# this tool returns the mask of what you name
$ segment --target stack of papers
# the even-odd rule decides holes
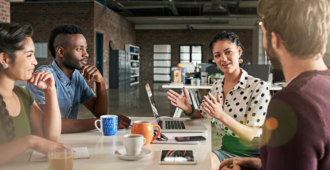
[[[77,148],[72,148],[70,149],[74,151],[74,155],[73,159],[84,159],[84,158],[88,159],[90,157],[89,154],[87,147],[81,147]],[[47,155],[41,153],[36,151],[33,151],[31,156],[30,158],[30,162],[43,162],[48,161],[48,159]]]

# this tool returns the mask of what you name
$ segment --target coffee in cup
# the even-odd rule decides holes
[[[130,156],[136,156],[140,154],[141,152],[142,146],[145,144],[146,140],[143,135],[137,134],[129,134],[124,136],[124,144],[126,151],[127,155]]]

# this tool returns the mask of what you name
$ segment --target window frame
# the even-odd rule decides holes
[[[155,81],[154,79],[154,75],[169,75],[171,77],[172,60],[172,45],[168,43],[157,43],[153,44],[153,60],[152,59],[153,67],[152,65],[153,69],[153,73],[152,75],[153,79],[153,83],[169,83],[171,82],[171,78],[170,77],[169,81]],[[171,52],[155,52],[155,48],[154,47],[156,45],[170,45]],[[154,66],[154,61],[169,61],[170,62],[170,66],[169,67],[161,66]],[[170,70],[169,74],[161,73],[155,73],[154,69],[156,68],[169,68]],[[168,54],[170,55],[170,59],[157,59],[155,60],[155,54]]]
[[[189,62],[192,62],[192,46],[200,46],[201,48],[201,63],[203,63],[203,44],[180,44],[179,47],[179,61],[177,62],[181,63],[181,46],[189,46],[190,51],[189,52]]]

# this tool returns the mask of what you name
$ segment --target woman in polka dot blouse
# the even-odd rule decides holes
[[[262,127],[266,114],[268,103],[270,99],[270,95],[267,83],[257,78],[251,76],[238,65],[243,62],[241,58],[244,53],[244,48],[240,42],[238,36],[232,32],[225,32],[225,31],[216,35],[210,44],[210,48],[214,57],[214,61],[224,74],[224,78],[215,81],[207,96],[204,96],[203,101],[200,108],[194,108],[190,103],[188,95],[184,89],[184,96],[180,95],[170,89],[167,93],[172,105],[180,108],[188,115],[194,118],[204,118],[209,117],[215,119],[215,126],[217,130],[217,135],[222,136],[222,145],[221,149],[212,151],[212,169],[219,169],[220,162],[228,158],[237,157],[259,157],[259,143],[262,132]]]

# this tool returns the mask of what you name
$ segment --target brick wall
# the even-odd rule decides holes
[[[109,73],[109,60],[110,62],[109,53],[109,41],[112,40],[114,45],[113,49],[118,50],[125,50],[125,44],[131,44],[136,45],[136,32],[134,28],[134,24],[130,22],[124,18],[115,13],[111,10],[96,2],[94,7],[95,11],[94,19],[95,29],[94,31],[97,32],[102,33],[104,36],[103,59],[107,61],[103,65],[103,75],[107,83],[107,87],[108,89]]]
[[[136,30],[136,37],[137,45],[140,46],[140,77],[141,81],[146,81],[153,82],[153,44],[171,44],[171,50],[172,66],[175,66],[179,61],[179,44],[203,44],[203,62],[208,62],[209,59],[213,59],[212,53],[209,49],[209,43],[217,33],[223,30],[195,30],[191,31],[185,30]],[[226,30],[228,31],[232,31],[238,35],[242,44],[245,48],[246,51],[244,60],[251,62],[252,60],[252,52],[253,30]]]
[[[0,0],[0,22],[4,22],[8,23],[12,22],[10,20],[10,4],[9,0]]]
[[[103,59],[107,61],[103,66],[103,75],[105,79],[107,88],[109,83],[109,48],[108,44],[109,40],[113,40],[115,49],[125,50],[125,44],[136,44],[136,33],[133,24],[109,9],[96,2],[70,2],[72,3],[64,2],[51,2],[49,3],[12,3],[11,9],[12,22],[23,24],[31,24],[33,27],[35,32],[33,38],[34,42],[48,42],[51,30],[55,28],[56,26],[64,24],[74,24],[80,26],[83,30],[87,39],[89,56],[88,64],[92,65],[96,64],[96,40],[96,32],[103,33],[104,35]],[[48,51],[48,58],[44,59],[38,59],[38,66],[48,64],[52,62],[53,58]],[[88,84],[94,89],[94,83]]]

